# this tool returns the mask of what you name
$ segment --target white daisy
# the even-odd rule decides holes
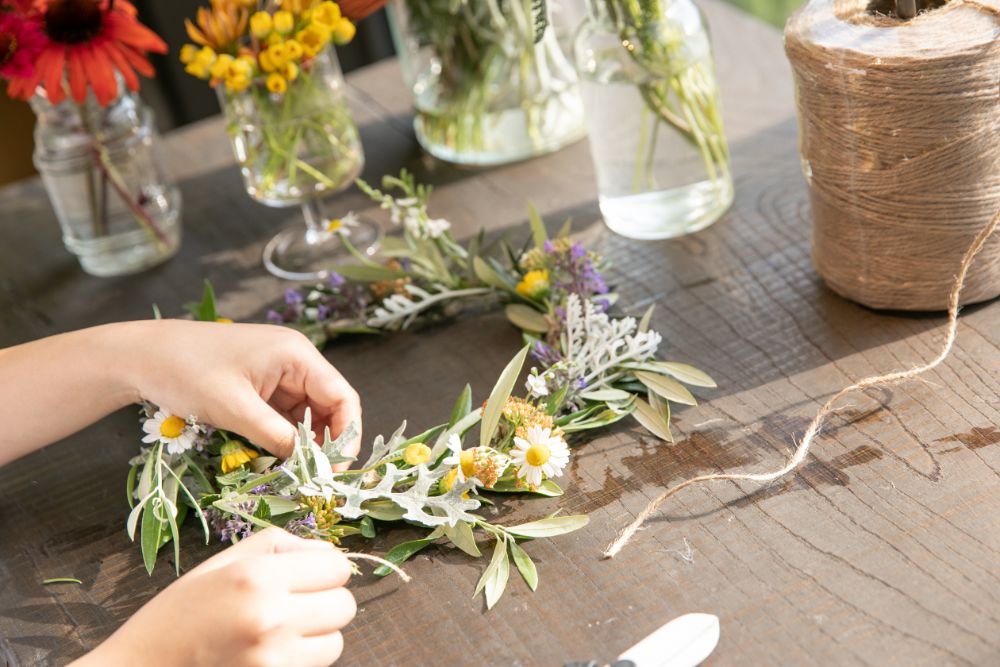
[[[447,457],[442,460],[442,464],[448,466],[455,466],[459,472],[457,474],[459,482],[465,482],[465,474],[463,470],[462,457],[463,452],[462,447],[462,442],[457,434],[452,434],[448,440],[447,447],[450,453]],[[467,460],[471,460],[471,449],[470,453],[466,455]]]
[[[538,397],[543,397],[548,395],[549,391],[545,377],[537,374],[537,370],[533,368],[531,373],[526,380],[526,388],[530,395]]]
[[[552,429],[533,426],[527,429],[526,438],[514,437],[514,447],[510,452],[511,459],[518,467],[517,476],[525,480],[532,488],[540,486],[544,478],[560,477],[569,459],[569,449],[564,439],[559,435],[553,435]]]
[[[193,420],[187,420],[162,410],[157,410],[152,417],[147,419],[143,424],[143,431],[147,434],[141,442],[148,443],[163,442],[169,454],[180,454],[190,449],[194,446],[198,433],[198,429]]]
[[[353,211],[351,211],[339,218],[333,218],[327,221],[324,231],[329,234],[339,234],[343,236],[350,236],[351,230],[359,225],[360,221],[358,217]]]

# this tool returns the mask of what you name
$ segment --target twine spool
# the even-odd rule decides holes
[[[803,169],[809,183],[814,222],[813,263],[829,287],[841,295],[875,309],[940,310],[947,308],[955,270],[968,246],[1000,208],[1000,0],[954,0],[907,21],[869,11],[891,3],[862,0],[811,0],[786,23],[785,49],[792,64],[797,87]],[[967,277],[962,303],[974,303],[1000,296],[1000,236],[990,240]]]

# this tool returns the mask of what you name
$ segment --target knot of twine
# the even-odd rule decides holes
[[[797,91],[803,166],[809,185],[814,220],[813,261],[822,278],[837,293],[873,308],[909,310],[943,310],[947,304],[950,274],[970,241],[1000,206],[1000,48],[997,0],[955,0],[906,22],[869,11],[869,0],[811,0],[785,27],[785,49],[793,67]],[[1000,296],[1000,240],[990,242],[967,279],[963,302],[972,303]]]
[[[784,466],[771,472],[748,474],[726,473],[708,474],[689,479],[665,490],[644,508],[635,519],[607,548],[603,554],[605,558],[612,558],[625,547],[647,519],[655,513],[663,502],[686,487],[704,482],[721,481],[748,481],[762,483],[772,482],[795,470],[806,458],[827,417],[834,412],[834,406],[841,399],[852,392],[874,388],[891,386],[916,377],[937,367],[948,357],[953,347],[957,334],[961,295],[971,266],[987,241],[1000,225],[1000,211],[984,226],[965,252],[950,292],[948,310],[948,321],[941,350],[937,356],[929,362],[909,369],[866,378],[847,386],[826,401],[813,418],[805,432],[802,439]]]

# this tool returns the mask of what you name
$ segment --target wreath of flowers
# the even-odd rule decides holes
[[[532,242],[518,252],[503,240],[488,246],[482,233],[465,247],[452,238],[448,221],[428,216],[429,190],[406,172],[383,179],[384,192],[359,181],[359,187],[386,210],[403,234],[385,239],[381,264],[366,257],[349,244],[353,214],[328,224],[357,258],[358,264],[336,267],[324,283],[286,292],[283,305],[267,313],[269,321],[299,328],[321,347],[338,335],[389,331],[456,314],[462,302],[474,298],[500,299],[510,321],[522,330],[525,344],[503,371],[485,403],[475,409],[470,386],[465,386],[447,421],[415,436],[405,436],[406,422],[387,439],[377,436],[370,455],[360,468],[337,471],[335,466],[355,460],[343,455],[344,446],[357,435],[353,426],[334,439],[328,431],[317,438],[306,415],[290,458],[280,462],[237,434],[218,430],[152,405],[143,406],[144,449],[132,462],[127,491],[133,506],[126,529],[133,540],[138,530],[146,568],[152,572],[159,548],[172,541],[175,561],[179,561],[179,525],[190,512],[197,516],[205,535],[236,543],[256,530],[276,525],[300,536],[339,542],[352,535],[374,538],[378,524],[402,522],[428,529],[426,537],[396,545],[384,557],[397,566],[430,544],[446,539],[472,557],[481,557],[477,532],[495,540],[492,556],[476,588],[491,609],[506,588],[511,562],[534,591],[539,574],[520,541],[564,534],[586,525],[588,517],[556,515],[513,527],[491,523],[475,512],[496,492],[559,497],[563,492],[557,482],[572,455],[568,442],[580,431],[605,427],[630,415],[658,438],[671,442],[670,403],[697,404],[686,386],[715,387],[710,376],[688,365],[655,359],[663,337],[649,329],[652,307],[639,319],[608,314],[617,298],[603,277],[607,262],[570,239],[568,225],[553,239],[535,210],[530,208]],[[188,307],[197,320],[220,321],[211,287],[207,282],[203,302]],[[513,394],[529,355],[532,360],[522,396]],[[478,425],[478,444],[464,445]]]

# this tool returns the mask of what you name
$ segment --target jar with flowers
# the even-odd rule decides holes
[[[8,0],[0,10],[0,78],[6,80],[8,95],[29,101],[37,117],[34,158],[61,227],[65,246],[78,257],[84,271],[97,276],[113,276],[137,272],[167,260],[179,250],[181,196],[158,159],[158,139],[151,110],[138,98],[139,75],[152,76],[154,72],[146,53],[166,53],[166,43],[139,22],[135,7],[125,0]]]

